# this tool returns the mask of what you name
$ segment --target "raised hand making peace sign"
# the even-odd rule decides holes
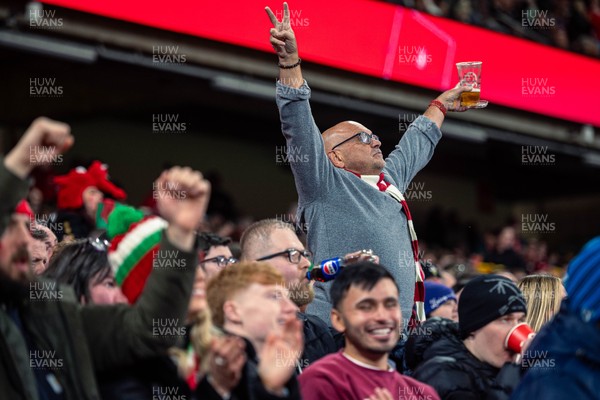
[[[298,49],[295,35],[290,24],[290,13],[288,5],[286,2],[283,3],[284,9],[282,21],[279,21],[275,15],[269,7],[264,7],[274,27],[270,29],[270,41],[279,58],[280,64],[285,65],[292,65],[298,62]]]

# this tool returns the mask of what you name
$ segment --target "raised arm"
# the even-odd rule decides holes
[[[69,125],[43,117],[38,117],[30,126],[17,144],[6,157],[4,161],[5,167],[15,175],[21,179],[25,179],[35,166],[30,161],[32,151],[37,147],[43,146],[49,160],[67,151],[74,144],[74,139],[71,135]],[[44,160],[35,160],[38,164],[44,162]]]
[[[19,201],[26,197],[28,189],[28,183],[26,179],[34,167],[30,161],[32,151],[37,147],[43,147],[48,153],[50,159],[63,153],[73,145],[74,139],[71,135],[69,125],[42,117],[38,117],[30,126],[13,149],[7,155],[4,159],[0,158],[0,214],[0,232],[2,232],[7,218]],[[38,160],[38,164],[43,162],[46,160]]]
[[[278,21],[276,17],[269,7],[264,7],[274,27],[270,29],[270,41],[279,59],[280,72],[279,77],[280,81],[283,85],[298,88],[303,85],[303,79],[300,66],[300,59],[298,53],[298,48],[296,38],[290,24],[290,14],[288,4],[283,2],[284,10],[282,21]]]
[[[432,101],[423,115],[432,121],[440,130],[445,117],[444,109],[449,112],[463,112],[476,107],[469,107],[461,106],[460,101],[460,96],[463,92],[472,90],[472,86],[461,86],[458,83],[454,88],[444,92],[437,97],[434,101]]]
[[[286,159],[290,164],[294,177],[300,204],[310,203],[320,196],[324,195],[332,185],[330,181],[335,175],[335,169],[326,156],[322,137],[312,115],[309,103],[310,89],[303,79],[300,67],[300,61],[296,39],[290,24],[290,13],[287,3],[284,3],[284,13],[282,21],[278,21],[272,11],[266,6],[266,11],[273,25],[270,31],[271,36],[270,41],[278,56],[280,73],[280,79],[277,85],[277,103],[280,113],[283,134],[286,140],[287,150],[281,157]]]
[[[417,118],[409,127],[399,142],[386,160],[386,169],[395,179],[399,189],[404,192],[415,175],[428,163],[432,156],[435,148],[442,135],[441,128],[446,112],[463,112],[475,107],[465,107],[460,105],[460,94],[473,89],[468,86],[458,86],[440,94],[428,107],[422,117]]]

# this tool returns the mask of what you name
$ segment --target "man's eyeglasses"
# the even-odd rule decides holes
[[[238,262],[238,260],[233,257],[217,256],[212,258],[206,259],[199,263],[202,267],[204,263],[211,262],[212,262],[216,263],[219,267],[225,267],[231,264]]]
[[[303,256],[310,261],[312,260],[313,254],[312,252],[305,250],[299,250],[292,248],[276,253],[266,256],[260,258],[255,261],[261,261],[271,259],[279,256],[286,255],[290,263],[296,264],[300,263],[301,257]]]
[[[337,147],[353,139],[358,136],[361,142],[365,144],[371,144],[372,140],[378,140],[379,142],[379,138],[377,135],[368,133],[363,131],[362,131],[339,143],[332,148],[332,152]]]

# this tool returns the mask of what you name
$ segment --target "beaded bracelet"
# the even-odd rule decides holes
[[[301,59],[299,58],[296,64],[286,66],[281,64],[282,63],[278,63],[278,67],[282,69],[291,69],[297,67],[301,64]]]

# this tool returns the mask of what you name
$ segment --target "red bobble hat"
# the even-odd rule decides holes
[[[83,205],[83,200],[82,195],[85,189],[92,186],[117,200],[124,200],[126,197],[126,193],[109,181],[107,164],[103,164],[99,161],[94,161],[88,169],[80,167],[71,170],[68,174],[60,176],[54,178],[54,182],[59,186],[57,206],[60,209],[80,209]]]

